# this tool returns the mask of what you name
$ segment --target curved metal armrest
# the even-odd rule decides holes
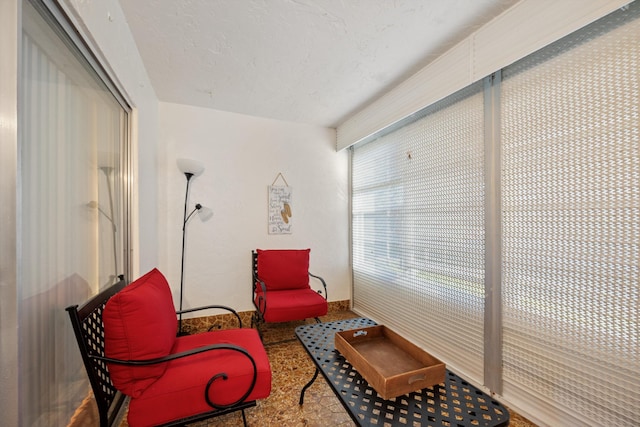
[[[262,291],[262,293],[266,295],[267,290],[266,289],[266,285],[262,279],[261,279],[256,275],[254,275],[254,283],[259,283]],[[254,288],[254,291],[255,293],[255,289]],[[255,285],[253,286],[255,287]]]
[[[176,311],[176,314],[181,314],[198,311],[209,309],[223,309],[228,311],[232,313],[237,319],[239,324],[239,328],[242,328],[242,323],[241,319],[239,315],[234,309],[227,306],[221,305],[208,305],[210,306],[205,306],[188,309],[183,310],[179,311]]]
[[[104,356],[100,356],[93,354],[88,355],[92,358],[115,364],[133,366],[144,366],[167,362],[178,359],[214,350],[232,350],[240,352],[249,358],[255,365],[255,362],[253,358],[245,348],[231,344],[212,344],[205,346],[199,347],[185,351],[158,358],[151,359],[131,360],[127,360],[111,358]]]
[[[263,280],[259,278],[255,273],[254,276],[254,295],[256,292],[256,287],[255,283],[259,283],[262,293],[259,298],[258,305],[254,300],[254,305],[259,312],[263,315],[265,313],[266,309],[267,294],[266,285]]]
[[[309,274],[310,276],[320,280],[324,288],[324,297],[326,301],[328,299],[327,286],[325,280],[319,276],[313,274],[309,272]],[[321,293],[320,290],[319,293]]]
[[[144,366],[167,362],[173,360],[190,356],[213,350],[230,350],[239,352],[248,358],[252,365],[253,369],[253,376],[251,384],[245,394],[236,401],[226,405],[219,405],[213,402],[209,396],[209,391],[214,382],[221,378],[226,381],[228,374],[224,372],[217,373],[209,379],[204,391],[204,397],[208,405],[219,410],[230,408],[245,401],[253,390],[257,381],[257,366],[255,360],[245,348],[231,344],[211,344],[186,351],[159,358],[140,360],[124,360],[111,358],[90,354],[89,357],[110,363],[133,366]]]

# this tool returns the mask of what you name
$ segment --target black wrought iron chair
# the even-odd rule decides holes
[[[70,318],[85,368],[87,372],[99,413],[101,427],[110,427],[118,420],[127,396],[117,390],[111,381],[105,361],[91,355],[104,357],[104,326],[102,320],[102,312],[107,301],[127,284],[122,276],[119,282],[106,289],[80,306],[74,305],[66,308]]]
[[[160,272],[155,269],[128,286],[123,280],[99,293],[81,306],[74,305],[67,308],[82,357],[98,407],[101,427],[111,427],[120,417],[127,395],[132,396],[129,406],[128,421],[130,426],[147,425],[178,426],[240,410],[246,426],[245,409],[256,405],[256,400],[267,397],[271,388],[271,373],[266,353],[256,331],[248,328],[208,332],[176,338],[177,322],[169,288]],[[127,310],[145,318],[145,330],[153,330],[147,342],[165,341],[172,345],[168,355],[143,358],[112,357],[122,348],[122,342],[118,342],[117,331],[127,327],[113,320],[113,311],[118,315]],[[168,327],[173,329],[175,343],[155,331]],[[141,292],[135,297],[136,289],[151,289],[162,301]],[[106,308],[112,300],[111,306],[126,298],[125,304],[116,310]],[[235,310],[222,306],[209,306],[200,308],[225,308],[231,311],[240,319]],[[195,386],[200,390],[192,397],[187,390]],[[146,339],[139,335],[135,340],[136,345]],[[166,312],[168,307],[172,309],[174,320]],[[187,375],[195,371],[199,375]],[[201,379],[186,378],[197,376]],[[115,324],[116,332],[111,331]]]
[[[260,323],[283,322],[313,318],[320,322],[319,317],[328,313],[327,286],[324,279],[309,272],[309,259],[310,249],[278,249],[264,250],[258,249],[252,252],[252,264],[253,300],[256,310],[252,320],[252,327],[255,323],[259,329]],[[313,290],[310,285],[310,277],[323,286],[321,290]]]

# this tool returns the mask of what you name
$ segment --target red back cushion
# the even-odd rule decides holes
[[[265,250],[257,249],[257,265],[258,277],[264,281],[267,289],[268,290],[300,289],[309,287],[309,257],[310,249],[296,250]]]
[[[111,298],[107,303],[103,312],[105,340],[105,353],[107,357],[128,360],[152,359],[169,355],[176,339],[177,319],[170,289],[166,279],[158,269],[153,270],[131,283]],[[143,367],[108,364],[111,378],[115,387],[125,394],[138,398],[142,392],[164,373],[167,364],[163,363]]]

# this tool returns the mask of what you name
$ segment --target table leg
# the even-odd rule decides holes
[[[312,379],[304,386],[301,392],[299,401],[299,405],[302,405],[304,400],[304,395],[306,391],[314,382],[318,376],[319,372],[319,370],[316,366],[315,372]]]

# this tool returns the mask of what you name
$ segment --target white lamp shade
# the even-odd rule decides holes
[[[213,217],[214,213],[213,212],[210,208],[203,206],[198,210],[198,214],[200,218],[203,222],[208,220]]]
[[[97,158],[98,166],[99,168],[110,167],[114,167],[115,165],[115,154],[110,152],[99,150],[97,153]]]
[[[195,160],[182,158],[177,160],[177,165],[180,171],[184,173],[189,173],[196,176],[200,175],[204,170],[204,165],[200,162]]]

